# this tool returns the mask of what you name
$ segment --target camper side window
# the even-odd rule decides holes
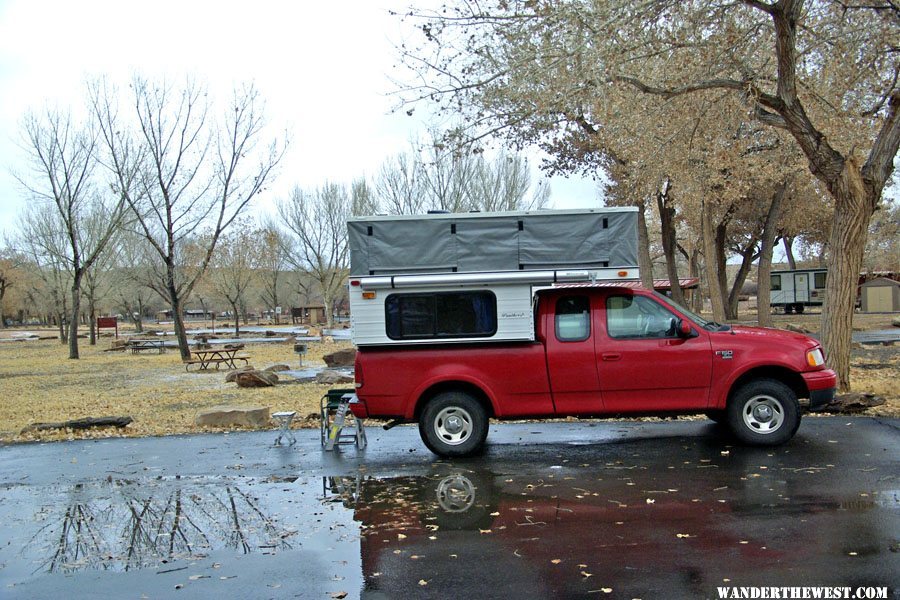
[[[497,322],[496,298],[492,292],[481,291],[473,292],[394,294],[388,296],[385,301],[386,321],[386,332],[389,338],[394,340],[465,337],[490,337],[496,333]]]
[[[781,291],[781,275],[771,275],[771,291]]]
[[[819,273],[814,273],[814,288],[819,289],[824,289],[826,286],[826,277],[827,273],[823,272]]]

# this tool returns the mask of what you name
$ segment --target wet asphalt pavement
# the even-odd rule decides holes
[[[273,432],[19,445],[0,447],[0,598],[338,598],[643,598],[716,597],[718,586],[882,586],[896,598],[900,580],[900,420],[831,417],[805,419],[795,439],[777,450],[736,447],[719,427],[703,421],[638,423],[594,422],[492,425],[485,456],[465,461],[438,460],[421,445],[416,428],[369,429],[369,448],[363,453],[349,445],[332,454],[320,451],[318,430],[298,431],[294,447],[272,447]]]

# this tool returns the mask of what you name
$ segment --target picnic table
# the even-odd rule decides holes
[[[244,361],[244,364],[249,364],[250,357],[246,355],[240,355],[237,353],[244,349],[244,344],[238,344],[234,345],[226,345],[219,348],[214,348],[194,350],[191,353],[191,358],[184,361],[187,372],[190,370],[191,365],[199,365],[199,370],[209,370],[213,365],[217,371],[223,363],[226,367],[233,369],[237,368],[236,361]]]
[[[141,339],[137,340],[130,340],[126,346],[131,350],[133,354],[137,354],[141,352],[154,350],[161,354],[165,352],[165,344],[164,340],[156,340]]]

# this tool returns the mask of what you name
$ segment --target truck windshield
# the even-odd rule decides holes
[[[653,294],[686,316],[704,329],[717,329],[719,324],[706,320],[696,314],[673,301],[672,299],[658,292],[654,291]]]

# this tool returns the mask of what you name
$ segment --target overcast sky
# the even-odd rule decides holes
[[[400,76],[394,44],[415,33],[388,14],[390,9],[402,10],[410,3],[389,0],[312,2],[159,0],[151,3],[104,0],[58,1],[0,0],[0,229],[9,231],[27,198],[10,171],[22,171],[19,125],[24,112],[52,103],[64,108],[82,104],[86,80],[104,74],[125,84],[135,71],[153,78],[164,76],[177,82],[186,75],[200,76],[220,97],[238,82],[254,81],[267,103],[267,115],[273,128],[290,131],[291,145],[277,181],[260,200],[259,210],[266,210],[275,198],[284,196],[296,184],[313,187],[327,180],[347,182],[364,174],[372,176],[387,156],[408,148],[410,137],[423,134],[427,126],[417,109],[414,117],[390,113],[395,104],[390,76]],[[559,209],[598,206],[596,187],[591,181],[552,179],[552,203]]]

